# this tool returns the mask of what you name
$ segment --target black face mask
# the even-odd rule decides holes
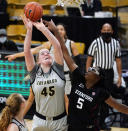
[[[101,33],[102,37],[104,41],[109,41],[112,36],[112,33],[110,32],[103,32],[105,33]]]

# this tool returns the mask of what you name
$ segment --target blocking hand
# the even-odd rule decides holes
[[[54,20],[49,21],[43,20],[43,22],[47,28],[51,31],[53,31],[53,32],[57,30],[57,28],[54,22],[52,21]]]

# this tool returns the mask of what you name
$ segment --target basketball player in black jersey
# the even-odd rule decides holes
[[[73,79],[71,92],[69,96],[69,106],[68,117],[69,131],[99,131],[99,129],[97,123],[97,118],[100,105],[103,102],[105,102],[112,107],[123,113],[128,114],[128,107],[124,105],[119,103],[111,97],[109,93],[105,90],[102,88],[100,88],[99,84],[98,84],[101,78],[99,69],[97,68],[90,68],[90,71],[84,75],[81,74],[80,70],[70,56],[66,47],[63,40],[59,34],[55,25],[53,22],[54,21],[46,22],[48,21],[44,21],[45,23],[51,31],[53,31],[56,37],[59,41],[61,45],[61,48],[63,52],[64,58],[69,68],[72,73]]]

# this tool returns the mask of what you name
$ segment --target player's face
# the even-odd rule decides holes
[[[51,66],[52,62],[52,58],[50,54],[49,50],[45,49],[41,49],[43,50],[40,50],[39,55],[39,62],[37,63],[42,64],[49,65],[50,64]]]
[[[100,78],[97,74],[92,71],[91,71],[87,73],[86,73],[85,77],[87,85],[88,84],[92,83],[91,84],[91,85],[95,85],[100,79]]]
[[[66,32],[63,26],[64,25],[58,25],[57,27],[58,31],[60,34],[62,38],[64,38],[66,34]]]

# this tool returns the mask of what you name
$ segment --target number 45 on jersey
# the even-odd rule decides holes
[[[48,95],[53,96],[55,93],[55,87],[53,86],[49,86],[51,87],[44,87],[41,93],[42,95],[47,96]]]

